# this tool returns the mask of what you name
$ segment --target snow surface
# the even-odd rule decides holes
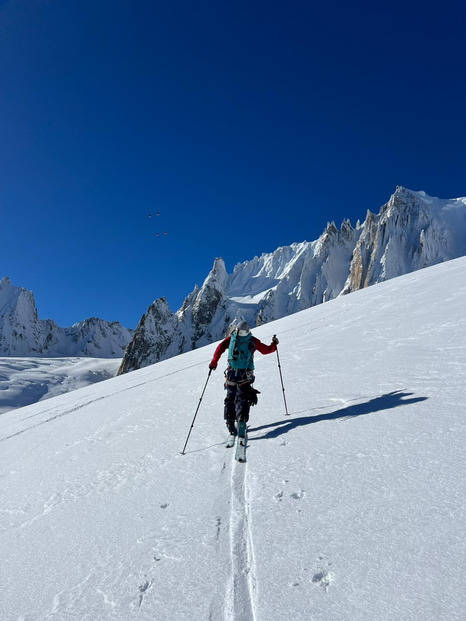
[[[255,329],[253,333],[266,343],[276,332],[290,417],[285,416],[276,355],[256,356],[256,386],[261,392],[259,404],[252,411],[247,465],[234,462],[232,450],[224,449],[225,431],[222,418],[223,380],[221,369],[210,376],[185,455],[180,454],[205,382],[214,344],[104,382],[0,416],[0,472],[2,488],[0,515],[0,618],[4,621],[80,620],[235,621],[315,621],[458,620],[466,617],[465,562],[465,472],[466,258],[461,258],[370,287]]]
[[[80,358],[0,358],[0,414],[10,410],[41,401],[115,376],[121,361],[112,359]]]

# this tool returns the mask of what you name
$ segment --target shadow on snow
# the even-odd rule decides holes
[[[287,433],[293,429],[302,426],[330,420],[346,419],[369,414],[398,407],[425,401],[429,397],[416,397],[410,398],[414,393],[398,390],[373,398],[368,401],[347,407],[341,408],[335,411],[325,414],[295,418],[288,418],[266,425],[250,428],[249,432],[261,431],[265,429],[272,428],[267,433],[256,438],[250,438],[250,441],[261,439],[271,439]],[[296,414],[312,410],[311,409],[293,413]],[[289,416],[293,416],[292,412]]]

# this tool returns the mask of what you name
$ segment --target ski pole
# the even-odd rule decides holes
[[[183,455],[185,455],[185,450],[190,436],[200,407],[207,385],[208,382],[212,371],[212,369],[209,369],[209,371],[207,379],[198,404],[188,435],[185,444],[181,453]]]
[[[287,416],[289,415],[287,407],[286,399],[285,394],[285,389],[284,387],[282,374],[280,360],[278,352],[278,344],[276,347],[277,360],[278,362],[278,367],[281,381],[283,396],[286,414]],[[274,338],[276,338],[276,335],[274,335]]]

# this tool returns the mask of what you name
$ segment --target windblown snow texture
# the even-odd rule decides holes
[[[18,408],[51,398],[70,391],[114,377],[121,361],[115,359],[75,358],[51,358],[29,357],[22,358],[8,357],[0,359],[0,414],[13,409]]]
[[[174,315],[163,298],[155,301],[141,318],[133,339],[125,354],[119,373],[130,371],[210,343],[223,337],[237,320],[243,318],[253,326],[263,324],[371,285],[466,254],[466,198],[443,200],[429,197],[423,192],[415,192],[399,187],[377,216],[368,211],[364,224],[353,227],[346,219],[339,230],[332,221],[317,241],[293,244],[237,265],[231,275],[227,274],[223,259],[217,258],[201,289],[196,288],[185,300],[180,310]]]
[[[460,258],[367,288],[254,329],[255,336],[267,342],[275,332],[280,338],[280,359],[290,416],[285,415],[276,356],[256,357],[256,383],[262,398],[251,413],[247,464],[239,464],[224,444],[223,377],[220,369],[210,377],[185,455],[179,455],[197,407],[215,344],[131,373],[0,416],[0,473],[2,488],[0,511],[0,620],[5,621],[69,620],[92,621],[170,620],[365,621],[460,621],[466,609],[464,578],[466,567],[465,472],[466,258]]]

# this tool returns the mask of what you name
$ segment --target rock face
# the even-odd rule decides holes
[[[353,228],[348,220],[344,221],[339,230],[332,221],[316,241],[292,244],[235,266],[232,275],[227,274],[223,260],[217,257],[210,273],[199,290],[197,286],[187,297],[178,312],[173,314],[164,299],[156,300],[142,317],[124,357],[119,373],[130,371],[221,339],[238,319],[246,319],[253,327],[385,280],[466,254],[466,198],[442,200],[399,187],[376,216],[368,210],[364,223]]]
[[[127,344],[132,340],[132,332],[116,322],[108,322],[95,318],[90,318],[66,328],[61,328],[52,320],[39,320],[32,292],[13,286],[6,276],[0,282],[0,355],[20,357],[38,356],[49,357],[69,357],[122,358]]]
[[[171,312],[165,299],[162,298],[153,302],[139,321],[132,340],[127,347],[123,360],[119,369],[118,374],[141,367],[135,365],[132,361],[145,360],[160,360],[166,357],[170,357],[178,353],[182,353],[183,349],[180,345],[178,351],[172,348],[178,346],[173,337],[174,334],[178,334],[178,322],[176,317]]]
[[[200,290],[197,286],[185,300],[180,310],[175,315],[171,312],[165,299],[161,298],[153,302],[141,318],[134,334],[133,339],[127,349],[118,373],[120,374],[137,369],[209,343],[218,338],[217,334],[222,333],[228,328],[229,320],[226,311],[226,297],[224,293],[228,278],[223,260],[216,259],[212,269]]]
[[[464,234],[466,230],[466,199],[441,200],[429,197],[423,192],[413,192],[399,186],[386,205],[382,207],[378,215],[368,212],[353,254],[348,279],[343,290],[346,293],[407,273],[466,254],[466,240]]]

